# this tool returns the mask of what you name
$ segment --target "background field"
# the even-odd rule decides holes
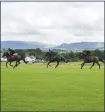
[[[31,111],[35,110],[42,111],[70,111],[74,111],[72,110],[79,111],[104,111],[104,67],[103,65],[99,71],[98,66],[93,67],[90,71],[89,67],[91,66],[85,66],[83,70],[81,70],[77,63],[71,65],[67,64],[62,64],[57,68],[48,68],[48,70],[44,64],[27,64],[29,65],[21,64],[18,68],[14,69],[13,70],[10,66],[7,70],[3,62],[1,65],[1,100],[2,102],[1,107],[2,111],[26,111],[24,110]]]

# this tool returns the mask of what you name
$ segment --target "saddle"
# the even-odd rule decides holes
[[[87,60],[90,62],[93,61],[93,57],[91,56],[87,56]]]
[[[50,59],[54,59],[55,57],[56,56],[51,56]]]
[[[11,54],[9,55],[13,58],[15,58],[16,55],[17,57],[18,53],[13,53],[15,54]]]
[[[12,54],[15,56],[19,54],[17,53]]]

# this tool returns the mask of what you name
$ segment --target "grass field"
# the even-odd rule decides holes
[[[13,70],[10,66],[7,70],[3,62],[1,65],[1,102],[2,102],[1,106],[1,110],[4,111],[56,111],[104,111],[104,66],[101,66],[101,68],[99,71],[98,66],[93,67],[90,71],[89,67],[91,66],[84,66],[83,70],[80,69],[80,66],[66,64],[62,64],[55,69],[56,68],[48,68],[48,70],[44,64],[31,64],[33,65],[27,64],[29,65],[21,64],[18,68],[14,69]]]

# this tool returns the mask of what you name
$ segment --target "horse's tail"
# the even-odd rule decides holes
[[[61,61],[64,61],[65,63],[69,62],[63,57],[61,57]]]
[[[23,59],[24,63],[27,64],[28,63],[25,59],[24,57]]]
[[[25,60],[25,56],[21,56],[23,61],[24,61],[25,64],[29,63]]]
[[[100,57],[99,56],[99,61],[103,62],[105,65],[105,60],[104,60]]]

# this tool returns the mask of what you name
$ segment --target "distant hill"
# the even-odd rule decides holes
[[[82,50],[86,49],[84,50],[98,49],[104,49],[104,42],[81,42],[77,43],[69,43],[71,44],[64,43],[56,47],[58,49],[64,49],[69,50],[67,49],[76,50]]]
[[[36,49],[34,48],[46,49],[50,47],[51,47],[52,49],[53,45],[47,44],[48,45],[44,44],[40,43],[41,42],[37,42],[29,41],[31,42],[23,41],[1,41],[1,48],[8,48],[21,49]]]
[[[84,50],[89,49],[87,50],[95,49],[99,49],[103,50],[104,48],[104,42],[85,42],[71,43],[70,44],[64,43],[58,46],[53,45],[49,44],[43,44],[39,42],[34,42],[20,41],[1,41],[1,48],[7,48],[22,49],[32,49],[39,48],[43,50],[45,50],[51,48],[58,49],[73,50],[82,50],[86,49]]]

